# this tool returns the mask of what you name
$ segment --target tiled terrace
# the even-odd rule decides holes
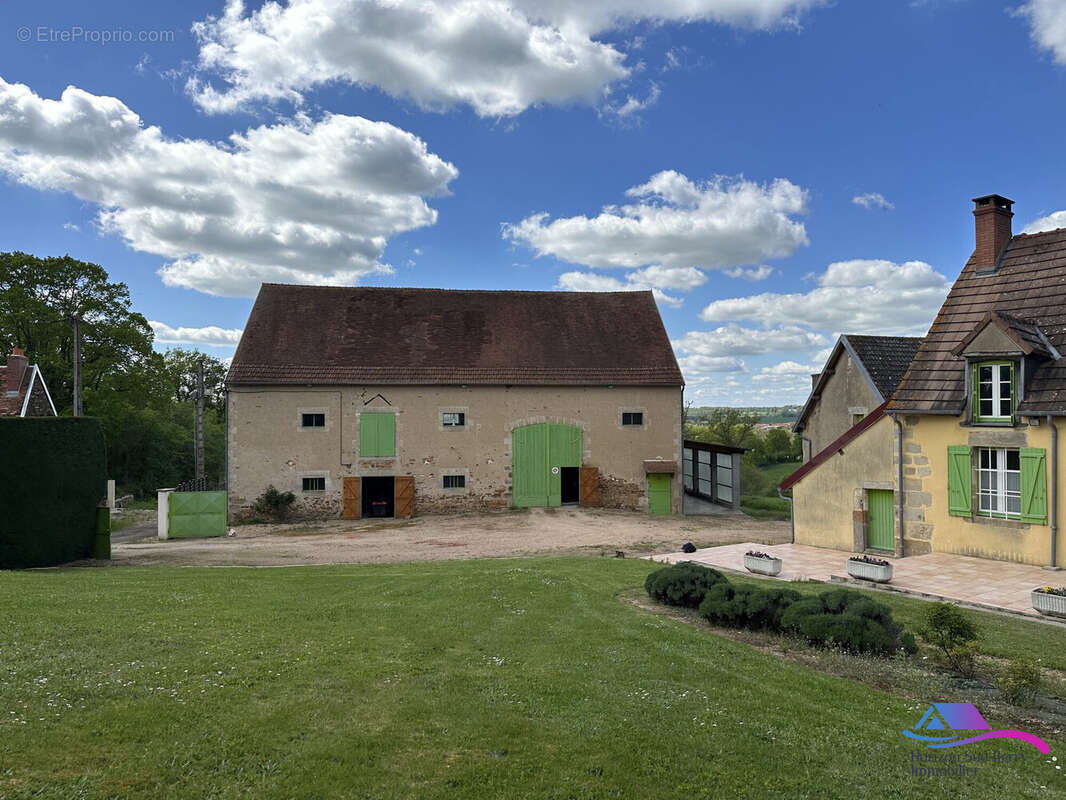
[[[882,588],[970,604],[995,610],[1039,616],[1031,607],[1030,590],[1038,585],[1066,585],[1066,572],[1049,571],[1040,567],[940,553],[892,559],[894,569],[891,583],[882,587],[862,581],[863,587]],[[691,554],[675,553],[652,556],[653,560],[668,563],[693,561],[717,568],[744,572],[743,556],[749,549],[766,552],[782,559],[784,567],[779,579],[789,580],[852,581],[846,573],[846,561],[850,554],[842,551],[793,544],[771,545],[740,543],[702,549]]]

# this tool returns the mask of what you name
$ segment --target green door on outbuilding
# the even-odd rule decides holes
[[[556,507],[561,505],[561,468],[566,467],[580,467],[582,463],[582,430],[578,426],[555,423],[541,423],[514,428],[512,438],[513,493],[515,507]]]
[[[671,513],[671,487],[672,475],[668,473],[653,473],[648,475],[648,509],[650,514],[662,514],[666,515]]]
[[[894,495],[892,490],[878,490],[868,489],[867,494],[867,547],[875,549],[894,551],[894,532],[895,526]]]

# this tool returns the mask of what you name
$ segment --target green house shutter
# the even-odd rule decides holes
[[[395,415],[391,413],[375,413],[365,412],[360,415],[360,457],[367,458],[395,456]]]
[[[1047,524],[1046,450],[1038,448],[1022,448],[1020,452],[1021,484],[1021,518],[1023,522],[1041,524]]]
[[[972,471],[971,448],[967,446],[948,446],[948,490],[949,514],[955,516],[972,516],[972,499],[971,479]]]

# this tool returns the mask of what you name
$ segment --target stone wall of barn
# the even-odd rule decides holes
[[[512,506],[512,430],[522,425],[554,421],[582,428],[583,464],[599,468],[601,506],[647,510],[647,481],[642,462],[656,458],[681,463],[682,387],[500,387],[468,386],[262,387],[241,386],[229,391],[228,482],[231,517],[246,513],[257,496],[270,485],[295,493],[294,514],[305,517],[338,517],[342,510],[343,477],[413,475],[415,486],[415,513],[493,510]],[[363,411],[396,413],[396,458],[359,458],[360,415]],[[466,425],[449,429],[441,423],[444,412],[463,412]],[[325,414],[325,426],[312,428],[301,427],[302,414]],[[324,477],[325,491],[303,492],[304,477]],[[622,426],[623,411],[639,411],[644,414],[642,426]],[[673,480],[673,512],[681,513],[681,474]],[[443,488],[444,475],[465,475],[463,489]]]

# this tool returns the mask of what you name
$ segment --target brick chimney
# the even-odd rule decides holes
[[[21,348],[13,348],[11,353],[7,358],[6,373],[6,391],[8,396],[17,396],[20,387],[26,370],[28,365],[28,360]]]
[[[977,271],[993,271],[1005,247],[1012,237],[1011,220],[1013,216],[1012,207],[1013,201],[997,194],[993,194],[972,199],[975,205],[973,213],[975,218],[975,239],[976,243],[973,258]]]

